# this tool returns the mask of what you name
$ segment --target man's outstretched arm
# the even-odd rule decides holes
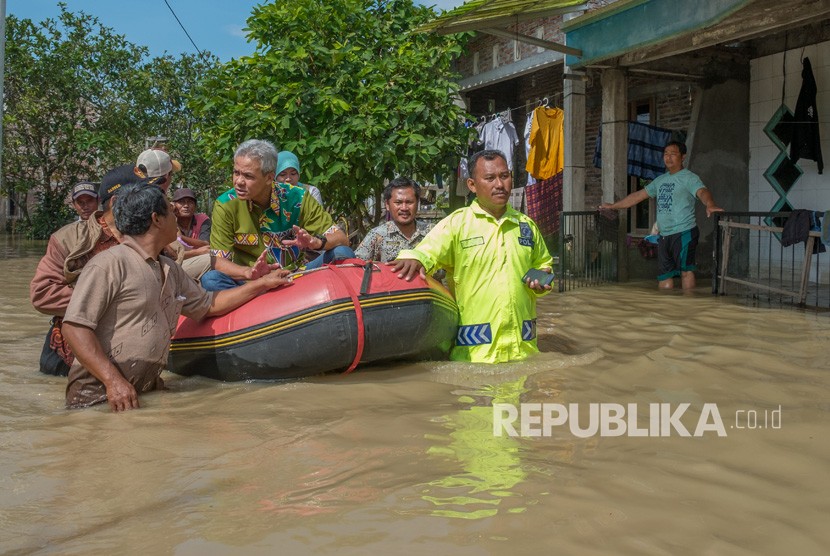
[[[645,189],[642,189],[630,194],[621,200],[613,203],[603,203],[597,208],[605,210],[614,210],[630,208],[642,201],[646,200],[649,196]]]

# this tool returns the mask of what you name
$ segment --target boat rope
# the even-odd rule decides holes
[[[358,296],[354,289],[347,279],[341,274],[341,270],[336,263],[331,263],[326,266],[332,270],[336,276],[340,279],[347,291],[352,301],[354,308],[356,317],[358,334],[356,354],[351,364],[343,374],[351,373],[355,369],[359,363],[363,353],[365,341],[365,335],[363,313]]]

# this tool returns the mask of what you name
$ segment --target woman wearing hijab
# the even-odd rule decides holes
[[[278,153],[278,159],[276,173],[276,181],[280,183],[290,183],[291,185],[303,187],[322,207],[323,204],[321,194],[318,188],[313,185],[308,184],[304,184],[299,181],[301,168],[298,158],[295,154],[289,151],[282,151]]]

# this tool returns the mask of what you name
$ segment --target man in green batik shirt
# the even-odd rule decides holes
[[[355,257],[348,245],[348,237],[334,223],[331,217],[314,198],[301,187],[274,181],[277,164],[277,149],[268,141],[252,139],[241,144],[234,155],[233,188],[221,195],[214,204],[210,242],[212,255],[228,259],[244,268],[263,266],[269,254],[282,266],[297,267],[304,263],[304,252],[323,252],[307,264],[305,268],[314,268],[335,260]],[[245,278],[213,270],[202,276],[201,283],[206,290],[215,291],[235,287]]]

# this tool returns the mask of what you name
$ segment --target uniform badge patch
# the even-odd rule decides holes
[[[532,230],[529,224],[525,222],[519,222],[520,234],[518,240],[519,244],[523,246],[532,248],[534,247],[534,243]]]

